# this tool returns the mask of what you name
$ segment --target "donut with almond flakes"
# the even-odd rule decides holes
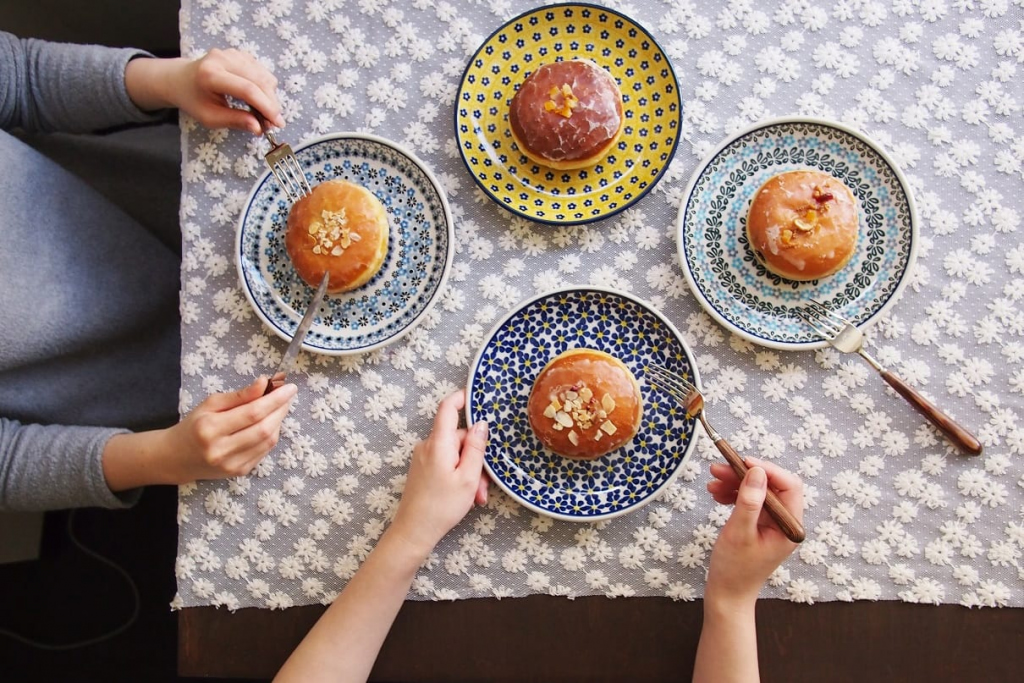
[[[317,287],[326,272],[330,273],[327,293],[334,294],[350,291],[367,283],[382,267],[388,248],[389,224],[385,208],[373,193],[356,183],[337,179],[320,183],[292,206],[288,217],[285,238],[286,249],[299,276],[312,287]]]
[[[591,460],[615,451],[630,442],[639,430],[643,413],[642,400],[638,381],[622,361],[602,351],[581,348],[565,351],[554,358],[542,369],[533,385],[527,406],[527,416],[532,429],[543,445],[558,455],[574,459]]]

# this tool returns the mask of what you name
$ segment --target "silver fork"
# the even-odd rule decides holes
[[[652,386],[668,394],[685,408],[687,417],[697,417],[707,433],[740,480],[744,478],[748,469],[742,458],[734,448],[712,428],[704,413],[704,398],[698,388],[684,377],[661,366],[651,365],[645,368],[645,376]],[[802,525],[784,505],[774,492],[769,488],[766,493],[765,506],[769,514],[786,536],[795,543],[801,543],[805,537],[805,531]]]
[[[896,375],[885,368],[864,349],[864,335],[853,323],[830,310],[826,305],[812,299],[810,303],[801,308],[794,308],[793,312],[825,339],[831,346],[844,353],[858,353],[881,375],[884,380],[937,428],[955,445],[969,455],[981,455],[983,448],[978,439]]]
[[[282,188],[293,203],[303,197],[311,193],[311,188],[306,178],[302,168],[289,145],[276,140],[265,117],[257,110],[250,106],[249,110],[257,120],[261,128],[262,133],[271,145],[271,149],[265,156],[265,160]]]

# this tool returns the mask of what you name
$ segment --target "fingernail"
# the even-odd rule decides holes
[[[473,425],[471,429],[472,434],[477,437],[486,437],[488,432],[488,425],[486,421],[479,421]]]
[[[757,489],[762,489],[766,488],[767,481],[765,471],[759,467],[755,467],[748,470],[745,479],[748,485]]]

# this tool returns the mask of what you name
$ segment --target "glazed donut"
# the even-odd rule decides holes
[[[852,193],[846,185],[829,174],[812,170],[798,170],[775,175],[762,185],[755,195],[748,213],[746,231],[751,249],[769,271],[789,280],[806,281],[827,277],[841,270],[853,256],[858,238],[857,204]]]
[[[380,201],[366,188],[346,180],[331,180],[316,185],[310,194],[303,197],[293,205],[288,216],[285,243],[286,249],[299,276],[313,287],[318,286],[325,272],[330,273],[327,292],[333,294],[349,291],[366,284],[380,269],[387,253],[389,228],[386,211]]]
[[[591,62],[575,59],[542,65],[528,76],[510,102],[509,120],[512,137],[521,152],[536,163],[559,170],[577,169],[593,165],[606,156],[621,136],[625,122],[621,93],[615,80],[608,72]]]
[[[527,407],[528,419],[532,429],[542,444],[555,453],[572,459],[591,460],[611,452],[630,442],[639,430],[642,417],[642,400],[637,380],[623,362],[604,352],[590,349],[572,349],[559,354],[544,367],[533,384]]]

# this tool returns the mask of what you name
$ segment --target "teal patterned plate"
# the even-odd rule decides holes
[[[692,292],[708,313],[731,332],[764,346],[785,350],[817,349],[828,345],[791,311],[814,297],[859,326],[869,325],[894,304],[908,281],[918,245],[916,208],[907,182],[899,168],[881,148],[862,133],[835,122],[805,118],[784,118],[761,122],[726,139],[700,164],[684,194],[677,221],[677,245],[681,265]],[[767,271],[750,250],[745,233],[746,216],[753,196],[763,183],[776,174],[795,169],[813,169],[828,173],[848,186],[857,200],[861,233],[856,252],[846,267],[832,277],[806,282],[785,280]]]
[[[392,343],[411,330],[426,314],[443,291],[454,254],[454,227],[447,199],[430,170],[406,150],[392,142],[373,135],[342,133],[319,138],[293,149],[312,186],[329,179],[343,179],[360,184],[372,191],[386,208],[390,228],[388,253],[380,271],[365,285],[350,292],[327,296],[302,345],[305,350],[331,355],[363,353]],[[236,238],[235,259],[244,293],[260,319],[277,335],[290,341],[314,292],[298,275],[285,249],[284,236],[291,204],[268,169],[256,183],[241,214]]]
[[[645,383],[647,364],[660,364],[700,385],[694,359],[678,331],[662,314],[632,295],[611,289],[588,286],[566,288],[536,296],[520,304],[491,330],[470,369],[467,387],[467,425],[486,419],[491,429],[484,461],[487,472],[503,491],[529,509],[563,520],[593,522],[635,510],[652,500],[675,479],[694,446],[695,420],[685,418],[685,410]],[[640,383],[644,409],[641,427],[631,443],[592,461],[571,460],[548,451],[535,437],[526,415],[527,400],[537,375],[554,356],[573,348],[589,348],[607,352],[624,362]]]

